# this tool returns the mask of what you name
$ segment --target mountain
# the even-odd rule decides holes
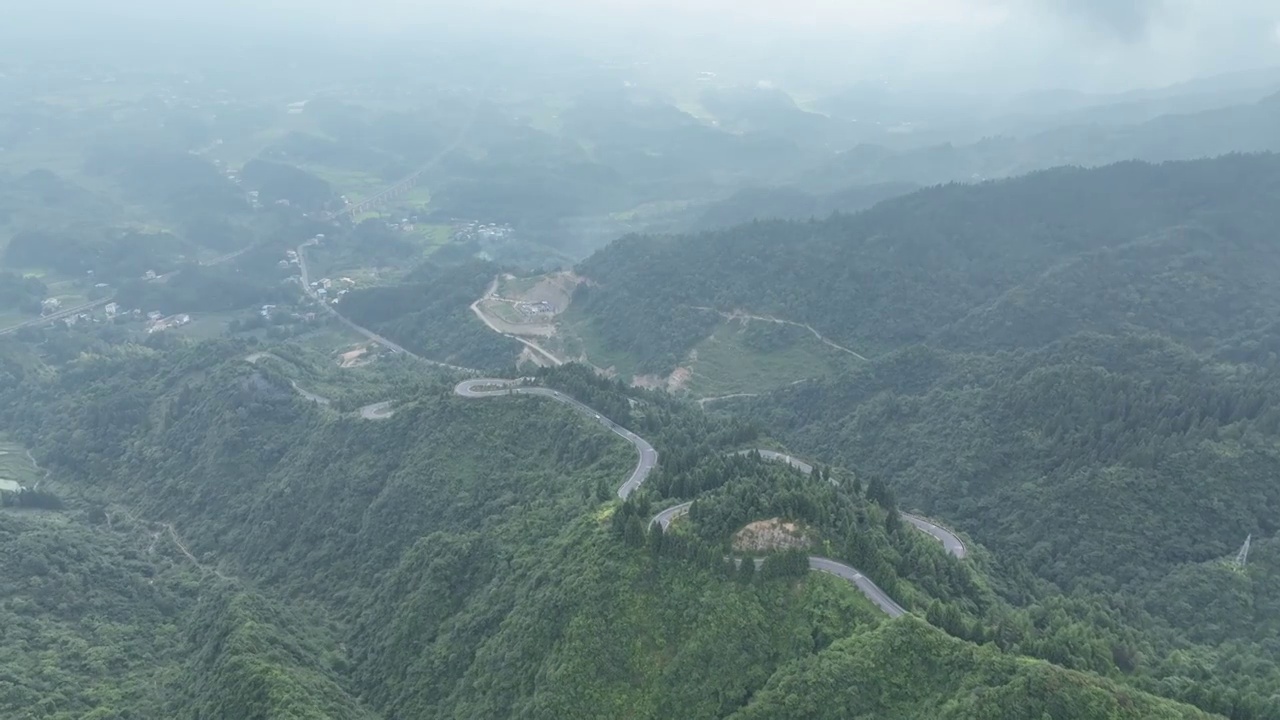
[[[1027,135],[992,135],[972,144],[940,144],[898,151],[883,146],[865,145],[849,150],[812,173],[802,184],[807,187],[828,189],[873,182],[910,182],[925,184],[1009,177],[1060,165],[1098,166],[1133,159],[1155,162],[1201,158],[1236,152],[1280,151],[1280,93],[1252,103],[1183,114],[1167,114],[1135,124],[1107,124],[1095,122],[1057,127]]]
[[[857,186],[834,192],[821,194],[810,193],[793,186],[746,188],[723,200],[711,203],[697,209],[695,218],[689,223],[689,231],[701,231],[727,228],[756,220],[773,219],[805,220],[825,217],[834,213],[852,213],[866,209],[882,201],[910,193],[919,188],[907,183],[888,183],[866,186]]]
[[[808,325],[833,342],[867,356],[937,338],[964,348],[973,329],[988,327],[1005,347],[1041,343],[1106,317],[1110,329],[1132,322],[1134,312],[1204,349],[1250,327],[1273,312],[1280,297],[1267,281],[1280,259],[1280,250],[1269,238],[1279,216],[1272,199],[1280,186],[1280,156],[1258,155],[1159,165],[1130,162],[1093,170],[1062,168],[1000,183],[936,187],[882,203],[862,213],[810,222],[760,222],[694,236],[625,237],[581,263],[577,271],[588,279],[574,296],[573,311],[607,350],[632,354],[644,371],[664,373],[677,366],[720,320],[714,311],[746,313]],[[1169,311],[1171,301],[1198,317],[1193,322]],[[1072,305],[1045,307],[1051,296]],[[1083,314],[1067,326],[1065,315]],[[1118,284],[1132,275],[1137,286]]]
[[[648,373],[693,364],[725,315],[763,324],[790,323],[859,353],[862,359],[783,387],[745,387],[716,407],[753,422],[805,457],[836,457],[836,464],[889,485],[903,503],[970,531],[1026,583],[1043,582],[1094,608],[1115,608],[1117,626],[1176,643],[1195,637],[1205,667],[1223,668],[1234,657],[1250,657],[1275,678],[1280,607],[1269,595],[1279,581],[1280,495],[1280,340],[1278,336],[1280,246],[1275,242],[1280,156],[1237,155],[1157,165],[1130,162],[1094,169],[1062,168],[1007,181],[937,187],[883,203],[859,214],[807,222],[758,222],[701,235],[624,238],[584,262],[573,311],[602,348],[631,355]],[[1240,697],[1268,696],[1267,683],[1233,679]],[[1189,671],[1171,657],[1167,678]],[[1237,563],[1237,553],[1251,536],[1252,554]],[[1205,708],[1227,707],[1172,692]]]
[[[47,474],[44,487],[66,498],[66,510],[0,517],[0,531],[20,552],[6,553],[6,644],[49,647],[58,672],[18,661],[7,666],[16,688],[3,703],[8,714],[61,718],[84,716],[422,718],[749,717],[800,716],[813,706],[830,716],[891,713],[903,717],[990,718],[992,705],[1061,717],[1208,717],[1139,688],[1164,681],[1137,665],[1096,664],[1109,640],[1084,626],[1074,609],[1032,626],[1033,606],[1017,607],[995,591],[985,563],[968,565],[898,520],[891,492],[838,467],[803,473],[784,464],[726,451],[763,439],[746,423],[712,417],[667,396],[624,388],[577,367],[543,372],[538,380],[646,433],[666,460],[648,488],[622,504],[611,498],[635,460],[631,448],[587,416],[548,398],[509,395],[476,401],[452,393],[453,380],[408,363],[365,375],[364,397],[389,397],[394,404],[388,419],[371,419],[342,402],[320,403],[295,389],[339,375],[293,347],[266,352],[228,341],[195,343],[157,338],[146,346],[96,344],[36,373],[22,347],[6,345],[0,421],[15,440],[28,443]],[[845,581],[783,561],[796,554],[772,554],[758,572],[736,569],[723,559],[735,527],[781,514],[798,523],[823,552],[856,561],[919,616],[891,620]],[[670,533],[646,532],[642,521],[679,495],[696,497],[695,509]],[[1019,647],[1058,655],[1071,669],[1020,656]],[[1202,685],[1226,698],[1229,685]]]
[[[1047,89],[1002,96],[964,95],[935,87],[925,94],[871,84],[851,87],[814,101],[813,106],[831,117],[859,122],[864,130],[881,134],[879,141],[869,136],[864,141],[901,148],[945,141],[967,143],[991,135],[1024,136],[1057,128],[1079,126],[1137,125],[1165,115],[1186,115],[1252,103],[1280,89],[1280,68],[1272,67],[1195,79],[1165,87],[1140,89],[1114,94],[1099,94],[1063,89]]]

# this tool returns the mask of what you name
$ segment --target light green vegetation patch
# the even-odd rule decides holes
[[[332,401],[330,407],[339,412],[349,412],[365,405],[403,397],[405,385],[430,375],[430,368],[410,358],[390,355],[374,346],[364,357],[371,362],[348,368],[340,368],[338,352],[354,349],[357,343],[347,342],[331,350],[323,349],[315,342],[292,342],[279,346],[267,346],[258,352],[267,353],[256,360],[255,364],[269,373],[278,373],[289,380],[296,382],[301,389]]]
[[[530,291],[542,281],[543,276],[536,276],[524,278],[512,278],[504,277],[500,279],[497,289],[497,293],[501,296],[511,298],[520,296]]]
[[[498,301],[484,303],[484,311],[507,323],[518,324],[525,322],[526,318],[509,303]]]
[[[305,164],[298,166],[328,182],[336,194],[345,195],[350,202],[355,203],[377,194],[389,184],[384,178],[364,171],[343,169],[311,164]]]
[[[744,322],[730,321],[721,325],[706,339],[697,345],[687,364],[693,374],[689,388],[696,396],[709,397],[740,393],[759,393],[782,387],[799,381],[826,376],[860,361],[822,343],[805,329],[759,321]]]
[[[685,210],[692,204],[689,200],[669,200],[655,201],[642,204],[627,210],[611,214],[610,219],[626,222],[654,218],[666,217]]]
[[[567,354],[574,357],[584,355],[591,364],[604,369],[611,369],[620,377],[630,379],[635,373],[637,359],[629,354],[608,347],[604,342],[593,330],[588,322],[575,316],[574,305],[570,307],[561,317],[562,343]]]
[[[415,243],[420,249],[422,258],[429,257],[442,247],[450,242],[452,238],[452,227],[448,225],[415,225],[413,233],[408,234],[407,239]]]
[[[9,490],[17,490],[16,486],[31,487],[43,476],[43,472],[38,469],[24,446],[0,436],[0,489]]]
[[[0,314],[0,328],[7,327],[21,323],[34,318],[34,315],[25,315],[18,312],[4,312]]]
[[[431,202],[433,195],[430,189],[424,186],[416,186],[395,201],[400,205],[405,205],[418,207],[427,206]]]
[[[211,339],[225,336],[229,323],[234,319],[246,317],[245,311],[229,311],[231,312],[199,313],[191,315],[191,322],[185,325],[173,328],[169,332],[195,339]]]

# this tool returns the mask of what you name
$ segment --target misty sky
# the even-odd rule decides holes
[[[1074,88],[1105,91],[1168,84],[1192,77],[1280,64],[1280,2],[1269,0],[361,0],[194,0],[179,3],[168,0],[46,0],[17,10],[16,25],[36,14],[64,30],[78,23],[93,29],[107,14],[119,20],[147,18],[146,33],[172,26],[176,31],[216,27],[233,38],[237,27],[256,34],[318,32],[415,34],[456,26],[484,30],[493,36],[524,35],[595,53],[628,53],[634,57],[731,67],[771,80],[806,75],[845,82],[884,79],[992,89]]]

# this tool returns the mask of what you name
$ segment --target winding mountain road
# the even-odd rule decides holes
[[[481,371],[429,359],[414,353],[387,338],[359,325],[342,314],[314,289],[310,285],[310,278],[305,251],[307,247],[316,244],[316,240],[312,239],[300,244],[296,250],[299,259],[300,281],[304,293],[343,324],[368,340],[387,349],[396,354],[402,354],[428,364],[464,373],[477,374]]]
[[[359,408],[356,412],[362,419],[375,421],[389,419],[394,415],[393,402],[389,400],[370,404]],[[308,400],[327,407],[331,405],[330,399],[304,389],[294,380],[290,379],[290,383],[293,389],[303,397]],[[288,363],[283,358],[271,352],[261,351],[245,356],[245,362],[255,365],[264,359],[269,358],[281,363]]]
[[[900,512],[901,517],[915,528],[933,537],[942,544],[946,552],[961,560],[967,556],[967,548],[961,539],[951,531],[923,517],[908,513]],[[807,474],[812,473],[813,469],[812,465],[793,456],[774,451],[759,449],[749,449],[736,452],[740,455],[758,453],[765,460],[784,462]]]
[[[542,387],[520,385],[515,380],[482,378],[463,381],[455,387],[455,392],[462,397],[473,398],[504,397],[513,394],[533,395],[547,397],[567,405],[594,420],[633,445],[639,454],[637,465],[628,478],[617,490],[618,497],[624,500],[643,484],[657,463],[658,453],[648,441],[615,423],[579,401],[560,392]]]
[[[463,381],[455,387],[455,393],[466,398],[489,398],[520,394],[546,397],[565,404],[592,418],[629,442],[636,448],[639,455],[637,466],[617,491],[618,496],[625,500],[641,486],[657,463],[658,454],[648,441],[620,426],[568,395],[548,388],[524,385],[515,380],[505,379],[480,378]],[[893,618],[906,614],[906,610],[899,605],[862,572],[846,564],[828,558],[809,556],[810,570],[827,573],[848,581],[881,610]],[[963,542],[951,532],[922,518],[903,513],[903,517],[914,526],[939,540],[950,554],[962,559],[967,552]],[[784,462],[806,473],[814,471],[811,464],[786,454],[768,450],[743,450],[737,454],[757,452],[765,459]],[[652,518],[649,525],[659,524],[665,531],[675,519],[686,514],[692,505],[691,501],[663,510]]]
[[[554,366],[560,366],[564,364],[563,360],[536,343],[513,333],[506,332],[484,312],[480,306],[483,301],[495,295],[500,276],[497,276],[490,284],[481,298],[473,302],[470,306],[472,313],[492,331],[522,344],[532,352],[545,359]]]

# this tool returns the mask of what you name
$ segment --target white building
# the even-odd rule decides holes
[[[104,308],[107,318],[115,318],[119,313],[120,309],[118,303],[112,302],[107,304]]]

